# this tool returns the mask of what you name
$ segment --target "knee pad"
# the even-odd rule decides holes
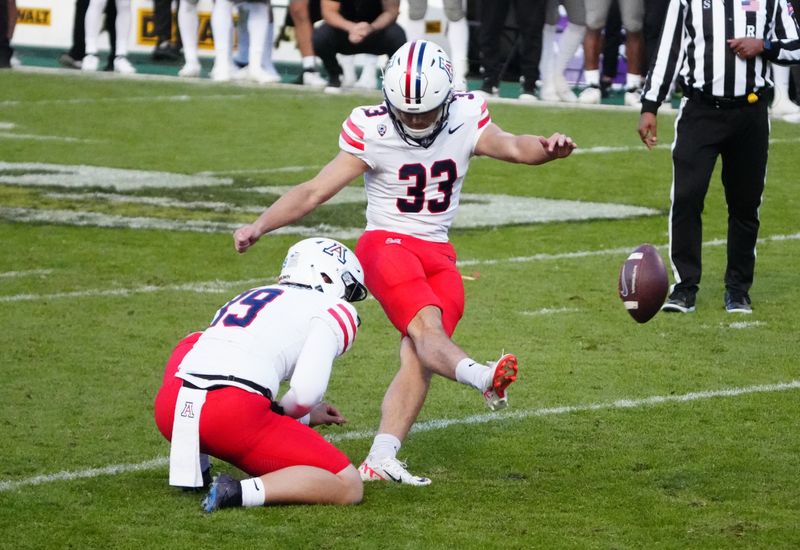
[[[413,21],[417,21],[423,19],[427,10],[427,0],[408,0],[408,9],[409,19]]]
[[[463,8],[463,4],[461,0],[444,0],[443,3],[444,11],[446,18],[450,21],[458,21],[465,17],[465,12]]]

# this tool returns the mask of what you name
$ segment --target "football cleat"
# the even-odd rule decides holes
[[[242,494],[240,482],[226,474],[221,474],[213,478],[208,494],[201,503],[201,507],[205,512],[210,513],[222,508],[238,507],[242,505]]]
[[[428,485],[432,482],[429,478],[414,476],[406,469],[408,465],[394,458],[387,458],[380,461],[373,459],[370,454],[361,464],[358,468],[362,481],[385,481],[416,486],[423,486]]]
[[[489,362],[488,367],[494,367],[494,372],[491,386],[484,393],[484,397],[488,408],[493,411],[501,410],[508,406],[506,391],[509,385],[515,381],[518,373],[518,365],[517,358],[512,354],[504,354],[493,364]]]

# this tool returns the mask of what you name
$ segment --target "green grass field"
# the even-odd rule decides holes
[[[0,83],[0,548],[797,548],[800,544],[798,309],[800,256],[797,126],[774,121],[751,316],[729,316],[722,307],[726,212],[717,170],[706,202],[704,276],[696,314],[659,316],[640,326],[627,315],[616,293],[617,273],[628,252],[644,241],[659,245],[666,260],[673,114],[659,114],[661,148],[648,153],[636,135],[637,112],[623,109],[577,110],[492,104],[493,121],[512,132],[571,134],[582,150],[572,158],[540,167],[522,167],[477,158],[465,185],[465,207],[452,236],[466,277],[467,310],[454,338],[476,359],[493,360],[503,349],[517,353],[522,367],[506,412],[490,414],[474,390],[437,378],[416,426],[400,453],[413,471],[434,479],[427,488],[368,484],[361,506],[282,507],[201,513],[200,496],[167,487],[167,445],[154,426],[152,404],[171,347],[187,332],[203,328],[220,305],[239,292],[276,275],[285,250],[303,233],[324,232],[352,245],[365,219],[356,181],[344,200],[320,208],[292,232],[266,237],[245,256],[234,253],[230,229],[255,217],[284,187],[305,180],[336,153],[339,125],[355,105],[377,102],[379,95],[334,97],[287,88],[257,88],[144,79],[131,80],[48,73],[3,72]],[[348,424],[324,430],[358,465],[366,453],[379,420],[380,400],[397,367],[397,336],[374,299],[357,305],[363,322],[357,345],[336,365],[327,398],[346,413]],[[527,221],[537,198],[566,201],[553,221]],[[647,208],[624,218],[607,218],[586,202]],[[470,213],[494,207],[493,216],[477,223]],[[216,472],[232,469],[216,460]],[[520,219],[507,214],[516,203]]]

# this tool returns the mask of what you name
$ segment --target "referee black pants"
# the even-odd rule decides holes
[[[754,278],[755,250],[759,227],[759,208],[764,190],[768,152],[769,126],[767,102],[762,98],[758,103],[734,108],[722,109],[691,99],[685,99],[678,117],[673,152],[673,185],[671,194],[670,227],[670,256],[676,281],[676,289],[697,290],[701,279],[702,215],[706,195],[717,158],[723,159],[721,177],[728,209],[727,264],[724,281],[727,290],[736,293],[748,292]]]

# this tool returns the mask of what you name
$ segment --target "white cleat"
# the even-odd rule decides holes
[[[99,56],[92,54],[86,54],[81,63],[81,70],[87,72],[94,72],[98,71],[99,67]]]
[[[319,72],[315,70],[311,70],[305,69],[301,76],[301,81],[302,85],[308,86],[312,87],[323,88],[327,86],[328,82],[325,78],[323,78]]]
[[[230,63],[225,62],[217,60],[214,65],[211,71],[211,77],[213,81],[222,82],[227,82],[231,80],[231,68]]]
[[[197,78],[201,76],[201,65],[198,63],[192,63],[188,62],[179,70],[178,75],[179,77],[188,78]]]
[[[136,69],[125,56],[117,56],[114,60],[114,72],[121,74],[127,75],[136,74]]]
[[[578,101],[578,99],[573,90],[564,77],[560,76],[555,78],[555,88],[560,101],[568,103],[574,103]]]
[[[624,105],[628,106],[641,107],[641,90],[637,89],[630,89],[624,93]]]
[[[370,454],[361,464],[358,468],[362,481],[385,481],[416,486],[423,486],[428,485],[432,482],[429,478],[413,476],[406,468],[406,464],[394,458],[387,458],[381,461],[375,461]]]
[[[600,104],[602,99],[602,94],[599,86],[591,86],[586,88],[582,91],[578,97],[578,102],[584,104]]]
[[[517,378],[518,368],[517,358],[512,354],[504,354],[495,362],[487,365],[494,368],[491,386],[483,393],[488,408],[493,411],[497,411],[508,407],[508,402],[506,390]]]
[[[253,66],[248,66],[247,71],[248,79],[259,84],[272,84],[281,82],[281,77],[276,73],[273,74],[266,71],[259,67]]]
[[[377,89],[377,79],[374,71],[363,71],[361,76],[355,84],[354,87],[358,89],[371,90]]]

